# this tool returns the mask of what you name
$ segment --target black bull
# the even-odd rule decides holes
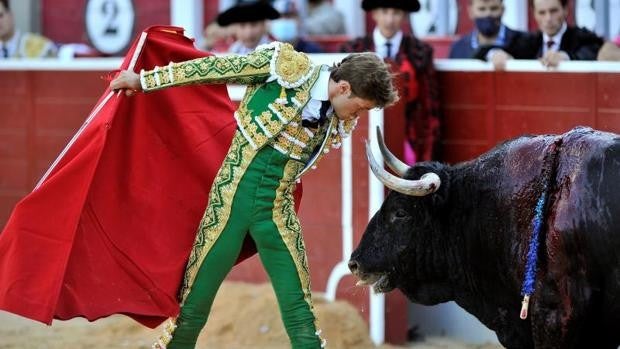
[[[428,305],[454,301],[496,333],[500,342],[508,348],[617,348],[620,343],[620,136],[577,127],[564,135],[528,136],[506,142],[474,160],[452,166],[436,163],[420,163],[406,170],[402,179],[384,172],[382,181],[392,189],[381,208],[370,221],[358,247],[351,255],[350,268],[363,284],[371,284],[379,293],[398,288],[413,302]],[[522,281],[536,204],[546,187],[548,191],[547,209],[544,214],[538,251],[538,271],[527,320],[520,319]],[[437,174],[442,184],[425,185],[430,194],[422,196],[405,195],[402,184],[420,184],[413,181],[430,172]]]

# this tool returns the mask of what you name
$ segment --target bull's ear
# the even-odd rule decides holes
[[[447,169],[448,169],[446,165],[436,162],[422,162],[424,163],[419,163],[411,167],[407,172],[405,178],[408,179],[418,179],[423,175],[430,172],[437,174],[440,178],[441,184],[437,191],[425,197],[432,201],[434,206],[442,206],[447,202],[450,191],[450,175]]]
[[[433,201],[433,205],[436,207],[442,207],[446,205],[449,199],[450,189],[450,183],[448,180],[449,174],[444,171],[444,176],[440,174],[440,176],[442,183],[446,183],[446,185],[441,187],[434,193],[430,196]]]

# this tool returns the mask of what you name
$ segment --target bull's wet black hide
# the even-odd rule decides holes
[[[412,302],[429,305],[453,300],[496,333],[501,343],[508,348],[617,348],[620,343],[620,139],[618,135],[578,127],[563,135],[527,136],[508,141],[476,159],[453,166],[436,163],[420,163],[409,169],[404,178],[417,179],[426,172],[435,172],[442,178],[438,192],[418,198],[390,191],[380,210],[371,220],[358,247],[351,256],[358,278],[377,282],[374,288],[386,292],[398,287]],[[541,232],[536,288],[530,303],[529,317],[525,321],[519,318],[522,280],[535,206],[545,182],[549,187],[548,207]],[[546,155],[555,143],[558,147],[553,176],[547,179],[542,176]]]

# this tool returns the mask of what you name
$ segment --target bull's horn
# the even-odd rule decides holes
[[[380,150],[388,167],[394,171],[398,177],[403,177],[406,172],[409,168],[409,166],[400,160],[393,154],[389,150],[386,145],[380,128],[378,125],[376,129],[376,134]]]
[[[404,179],[394,176],[377,163],[372,153],[370,145],[367,140],[366,145],[366,153],[368,161],[372,171],[379,180],[387,187],[400,193],[412,196],[424,196],[434,192],[439,188],[441,182],[439,177],[437,174],[430,172],[425,174],[418,180],[410,180]]]

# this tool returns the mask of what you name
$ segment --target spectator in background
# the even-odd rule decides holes
[[[474,58],[477,51],[480,46],[484,46],[493,45],[497,47],[503,47],[514,39],[518,32],[509,28],[502,23],[502,18],[505,8],[502,0],[469,0],[468,7],[468,13],[470,18],[475,25],[474,31],[464,36],[454,43],[451,47],[449,58]]]
[[[334,8],[330,2],[325,0],[308,0],[309,10],[308,17],[305,19],[304,24],[306,34],[311,35],[342,35],[346,34],[346,31],[344,22],[344,18],[341,12]]]
[[[204,37],[204,44],[203,49],[210,52],[228,52],[229,48],[235,40],[234,35],[230,27],[223,27],[219,25],[215,20],[205,28],[203,33]]]
[[[562,60],[595,60],[598,52],[603,43],[603,39],[599,37],[594,33],[584,28],[579,28],[574,26],[568,27],[566,21],[568,14],[568,0],[533,0],[533,6],[534,16],[540,31],[535,39],[538,56],[540,56],[544,65],[549,66],[557,66]]]
[[[597,58],[597,60],[602,61],[620,61],[620,35],[612,42],[605,42],[599,51]]]
[[[275,9],[280,13],[281,17],[270,22],[270,33],[277,41],[290,43],[296,51],[307,53],[322,53],[323,51],[321,47],[317,44],[307,40],[302,37],[301,26],[297,10],[294,1],[290,0],[276,0],[273,4]]]
[[[272,41],[268,34],[268,25],[267,21],[279,18],[280,14],[266,1],[257,1],[239,0],[236,5],[219,14],[217,18],[217,22],[221,27],[233,26],[232,30],[237,40],[229,47],[229,52],[243,55],[254,51],[257,46],[268,43]]]
[[[15,28],[15,24],[8,0],[0,0],[0,59],[15,58],[42,58],[55,57],[57,50],[53,42],[46,38],[36,34],[24,32],[23,33]]]
[[[418,11],[420,7],[418,0],[362,0],[362,8],[366,11],[370,11],[376,25],[371,35],[353,40],[347,43],[341,47],[341,52],[354,52],[373,51],[394,65],[394,71],[398,72],[402,81],[401,90],[401,99],[405,104],[406,133],[405,160],[410,164],[416,161],[426,161],[438,158],[439,123],[440,117],[438,82],[433,62],[433,50],[430,45],[421,41],[413,35],[403,33],[402,29],[407,20],[410,12]]]
[[[573,60],[596,60],[599,50],[604,43],[603,39],[587,29],[567,25],[568,7],[568,0],[532,0],[534,17],[538,25],[539,32],[521,35],[504,48],[499,48],[491,46],[479,51],[478,58],[489,58],[497,69],[503,69],[507,60],[512,58],[523,59],[540,59],[544,66],[551,67],[557,67],[562,61]]]

